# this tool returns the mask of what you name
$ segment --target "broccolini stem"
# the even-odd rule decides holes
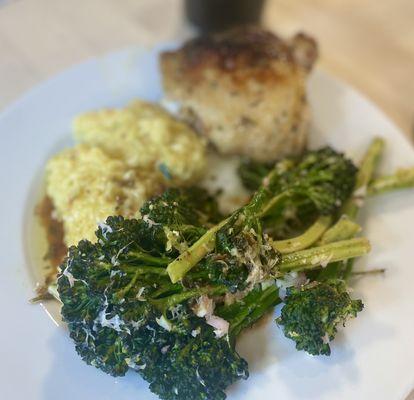
[[[60,302],[59,294],[57,290],[57,284],[58,283],[54,282],[46,286],[42,287],[40,292],[39,292],[38,296],[35,297],[30,299],[30,303],[35,303],[47,300],[51,300],[54,299],[59,301]]]
[[[382,269],[373,269],[365,271],[353,271],[349,274],[352,276],[360,276],[369,275],[384,274],[386,270],[385,268],[380,268]]]
[[[278,181],[280,180],[281,174],[293,167],[294,163],[290,160],[285,159],[277,163],[274,167],[262,181],[260,188],[256,191],[251,200],[244,208],[246,215],[261,217],[263,216],[280,201],[281,201],[290,195],[286,192],[281,193],[277,193]]]
[[[142,266],[124,265],[124,264],[119,266],[123,271],[127,272],[132,276],[129,283],[120,290],[115,293],[116,298],[121,301],[124,298],[131,288],[133,288],[136,283],[138,279],[144,275],[153,274],[158,275],[160,278],[168,275],[165,268],[156,267],[150,266]]]
[[[276,285],[272,285],[263,291],[257,301],[248,308],[249,314],[242,313],[230,321],[230,328],[229,333],[230,337],[237,337],[242,330],[251,326],[257,321],[265,314],[276,305],[281,302],[278,289]]]
[[[128,253],[128,259],[135,261],[142,262],[146,264],[162,266],[167,266],[171,261],[171,259],[167,257],[163,256],[153,256],[149,254],[140,252],[130,251]]]
[[[173,284],[182,279],[188,271],[192,269],[202,258],[214,249],[216,233],[233,217],[237,215],[240,211],[239,209],[226,219],[210,229],[197,241],[187,250],[168,265],[167,271]],[[263,184],[254,195],[250,202],[242,208],[244,215],[253,219],[261,216],[278,202],[288,196],[288,192],[284,192],[272,197],[272,192],[269,188],[274,189],[277,183],[283,168],[289,168],[291,162],[286,162],[276,166],[267,176],[263,181]]]
[[[375,170],[380,160],[385,144],[384,139],[377,137],[372,141],[361,162],[356,178],[356,182],[353,195],[344,204],[341,209],[340,214],[348,217],[348,219],[355,220],[359,210],[362,205],[366,195],[368,185],[372,179]],[[330,243],[339,239],[347,239],[347,235],[351,235],[352,231],[358,228],[355,226],[351,226],[346,219],[341,218],[329,229],[324,234],[321,239],[321,243]]]
[[[57,284],[56,282],[49,285],[47,290],[53,297],[59,301],[60,301],[59,293],[58,292],[57,288]]]
[[[156,267],[152,266],[137,266],[125,264],[122,264],[118,266],[123,271],[127,271],[132,274],[137,275],[143,275],[152,274],[162,276],[167,276],[167,272],[165,268]]]
[[[323,234],[321,238],[318,243],[320,245],[328,244],[331,243],[352,238],[362,229],[360,225],[353,221],[347,216],[343,215],[336,224],[335,224]]]
[[[359,170],[357,174],[354,194],[344,205],[342,209],[342,214],[348,215],[351,219],[355,219],[361,205],[361,201],[365,195],[369,184],[373,177],[373,175],[382,155],[385,144],[384,139],[377,137],[371,143],[361,162]]]
[[[321,216],[315,221],[313,225],[309,228],[301,235],[287,240],[271,241],[271,243],[275,250],[276,250],[283,254],[286,254],[305,249],[309,247],[318,240],[329,227],[332,222],[332,216]]]
[[[122,301],[125,297],[126,295],[129,291],[135,284],[138,278],[141,274],[141,273],[138,268],[135,273],[129,283],[124,287],[120,290],[115,293],[116,298],[120,301]]]
[[[214,286],[201,287],[196,289],[192,289],[163,298],[149,300],[149,302],[163,312],[180,303],[191,298],[197,297],[203,295],[208,295],[213,296],[220,295],[224,294],[228,292],[228,288],[223,285],[218,285]]]
[[[166,270],[172,282],[175,283],[181,280],[190,269],[194,266],[206,255],[214,249],[215,243],[216,233],[227,223],[228,219],[226,219],[211,228],[198,240],[189,248],[168,265]]]
[[[263,292],[260,288],[256,288],[249,292],[245,297],[238,301],[229,305],[224,305],[215,310],[215,314],[227,320],[230,324],[230,331],[234,327],[238,325],[255,309],[256,305],[260,303],[260,300],[263,294]]]
[[[414,188],[414,168],[409,168],[405,169],[398,169],[393,175],[383,176],[373,180],[368,187],[368,194],[373,195],[380,194],[388,192],[399,189],[410,188]]]
[[[271,198],[261,210],[259,214],[260,218],[264,216],[279,203],[283,201],[288,197],[289,197],[289,192],[285,191]]]
[[[169,281],[169,282],[166,286],[162,286],[151,294],[151,298],[155,299],[160,297],[164,297],[168,295],[172,295],[173,294],[181,291],[183,286],[179,283],[173,284]]]
[[[385,146],[385,141],[381,138],[378,137],[373,140],[361,162],[357,177],[354,195],[347,201],[342,210],[342,214],[345,215],[354,220],[356,219],[360,208],[362,207],[367,191],[368,185],[372,179],[381,157]],[[352,270],[354,262],[353,260],[347,260],[344,275],[344,277],[348,277]]]
[[[363,186],[367,186],[372,179],[381,157],[385,147],[385,143],[384,139],[380,137],[375,137],[372,141],[365,154],[361,161],[359,170],[356,179],[356,189],[357,189]]]
[[[296,271],[319,268],[333,262],[345,260],[361,256],[368,253],[370,249],[370,242],[365,238],[355,238],[353,239],[345,240],[311,248],[293,253],[288,254],[283,257],[280,266],[281,272]]]

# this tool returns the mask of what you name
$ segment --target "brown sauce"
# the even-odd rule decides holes
[[[45,272],[45,285],[51,283],[56,277],[58,267],[67,253],[67,248],[64,242],[64,233],[63,224],[54,217],[54,207],[51,199],[46,195],[37,206],[35,212],[40,221],[41,224],[45,231],[47,242],[47,251],[43,259],[48,262],[48,265]]]
[[[274,308],[273,308],[269,310],[259,319],[248,329],[250,330],[254,330],[258,328],[260,329],[270,323],[271,320],[274,319]]]

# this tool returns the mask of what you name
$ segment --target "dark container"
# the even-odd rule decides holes
[[[215,32],[227,29],[239,25],[256,24],[260,23],[263,7],[266,0],[185,0],[185,7],[188,20],[199,29],[202,33]]]

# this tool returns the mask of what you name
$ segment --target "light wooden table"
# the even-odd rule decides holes
[[[191,30],[183,21],[181,0],[0,0],[0,109],[33,85],[77,62],[126,46],[139,44],[149,46],[159,41],[184,38],[191,34]],[[414,0],[268,0],[264,16],[265,25],[284,34],[303,29],[315,35],[321,46],[320,66],[358,88],[382,108],[409,137],[413,134],[414,120]]]
[[[264,22],[270,27],[287,32],[303,29],[314,34],[320,43],[321,55],[319,65],[356,87],[385,111],[404,132],[412,138],[414,133],[414,0],[276,0],[269,2]]]
[[[68,66],[90,57],[133,44],[150,45],[158,41],[187,37],[191,31],[182,20],[182,0],[0,0],[0,109],[33,85]],[[382,108],[407,135],[413,135],[414,120],[414,0],[268,0],[264,16],[265,25],[286,34],[301,29],[308,31],[315,35],[320,43],[321,53],[320,65],[324,68],[358,88]]]

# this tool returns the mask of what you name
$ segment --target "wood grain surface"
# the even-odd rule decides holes
[[[303,0],[299,1],[285,0],[269,1],[264,18],[267,26],[286,32],[290,32],[302,29],[311,32],[320,41],[321,57],[319,65],[357,88],[384,110],[405,133],[411,137],[414,133],[414,0]]]
[[[183,20],[181,0],[0,0],[0,107],[3,107],[33,85],[77,62],[122,47],[135,44],[150,45],[162,40],[181,39],[189,36],[192,31]],[[321,55],[320,66],[356,87],[382,108],[407,135],[412,135],[414,126],[414,0],[315,0],[268,0],[264,15],[264,22],[268,27],[286,34],[299,30],[305,30],[315,35],[321,45]]]

